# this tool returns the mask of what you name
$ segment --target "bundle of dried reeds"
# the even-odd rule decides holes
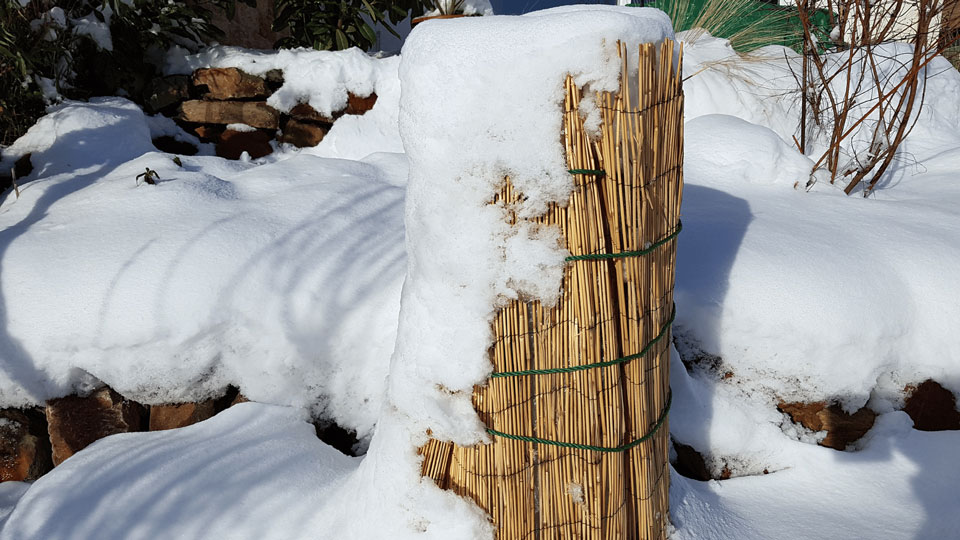
[[[596,96],[603,118],[601,137],[590,138],[579,110],[581,91],[567,78],[564,129],[568,165],[575,177],[575,189],[567,206],[555,206],[535,221],[561,228],[570,254],[564,275],[562,297],[553,309],[536,302],[514,301],[496,314],[491,358],[495,372],[486,385],[474,388],[473,403],[492,436],[493,444],[462,447],[433,439],[421,449],[424,475],[472,500],[491,514],[498,539],[545,538],[664,538],[668,507],[668,431],[665,420],[669,405],[669,328],[673,318],[672,295],[682,182],[682,130],[683,104],[679,63],[670,40],[659,45],[641,44],[638,77],[627,77],[627,48],[620,46],[623,64],[620,93]],[[508,206],[520,197],[507,180],[498,199]]]

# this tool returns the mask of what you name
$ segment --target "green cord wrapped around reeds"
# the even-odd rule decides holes
[[[495,371],[487,383],[474,389],[473,404],[494,442],[469,448],[431,439],[420,451],[424,457],[422,472],[441,486],[471,499],[491,515],[498,539],[664,539],[668,515],[668,440],[670,323],[673,319],[675,250],[682,190],[683,106],[679,56],[672,41],[639,45],[639,73],[628,77],[627,48],[621,45],[622,72],[620,92],[595,96],[603,120],[599,136],[587,134],[580,110],[582,92],[567,78],[563,138],[575,188],[566,206],[553,205],[546,214],[532,221],[560,228],[569,254],[559,303],[550,309],[535,301],[514,301],[496,313],[490,356]],[[506,179],[498,198],[508,206],[521,197]]]

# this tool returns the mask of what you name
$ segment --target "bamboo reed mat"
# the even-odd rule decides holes
[[[563,134],[569,168],[574,171],[575,187],[567,206],[554,205],[545,215],[532,221],[559,227],[572,256],[565,268],[560,302],[548,310],[537,301],[515,301],[499,311],[494,320],[495,341],[489,350],[495,373],[485,385],[474,388],[473,405],[491,432],[492,444],[463,447],[431,439],[422,449],[423,475],[473,501],[490,514],[498,539],[665,539],[669,479],[668,466],[669,350],[673,305],[675,249],[682,189],[683,135],[683,102],[679,55],[674,53],[673,41],[639,46],[639,74],[627,77],[627,49],[621,45],[622,74],[620,92],[596,96],[603,118],[600,138],[586,134],[580,113],[581,91],[567,78]],[[498,199],[508,206],[519,198],[507,179]]]

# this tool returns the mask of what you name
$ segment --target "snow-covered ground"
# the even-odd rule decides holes
[[[334,110],[348,91],[376,90],[380,99],[366,116],[341,119],[317,149],[283,149],[257,161],[228,161],[211,156],[181,157],[182,166],[151,146],[150,137],[176,130],[119,97],[63,105],[3,153],[3,165],[30,151],[36,170],[0,203],[0,407],[35,404],[105,382],[126,396],[149,404],[211,397],[232,383],[256,403],[237,405],[206,422],[175,431],[116,435],[93,444],[33,484],[0,483],[0,539],[276,538],[475,538],[490,532],[473,506],[418,479],[410,431],[428,419],[451,436],[469,440],[476,426],[459,400],[438,391],[397,399],[397,387],[441,378],[448,387],[468,388],[485,375],[472,344],[485,344],[482,325],[453,353],[423,342],[416,323],[444,324],[482,318],[496,295],[518,294],[506,270],[495,263],[463,284],[461,311],[436,313],[424,283],[463,278],[456,244],[488,226],[493,214],[459,230],[441,205],[458,190],[476,203],[486,203],[490,179],[508,170],[518,179],[551,176],[531,205],[557,197],[564,185],[555,146],[523,144],[559,131],[558,85],[565,66],[598,89],[610,82],[598,36],[664,36],[660,16],[645,9],[597,7],[584,14],[562,8],[530,17],[430,22],[415,31],[402,58],[370,59],[355,52],[271,55],[222,49],[185,60],[185,65],[235,65],[251,71],[287,67],[299,74],[278,95],[287,109],[298,100]],[[678,243],[676,335],[682,351],[718,356],[728,377],[684,364],[674,352],[671,435],[730,466],[736,478],[702,483],[672,474],[671,515],[677,539],[950,538],[960,529],[955,453],[960,432],[916,432],[901,407],[903,386],[931,378],[960,393],[960,290],[955,274],[960,256],[960,75],[947,65],[932,64],[924,109],[900,160],[871,198],[849,197],[823,181],[804,191],[812,163],[789,142],[798,122],[788,55],[770,49],[768,60],[737,63],[725,41],[704,37],[684,47],[686,92],[684,229]],[[835,400],[851,411],[866,404],[880,414],[871,432],[848,453],[821,447],[775,408],[779,401]],[[366,458],[347,458],[315,439],[308,419],[334,419],[371,445]],[[549,268],[550,249],[517,260]],[[525,293],[541,294],[550,276],[534,275]],[[137,184],[136,177],[148,168],[160,174],[156,185]],[[498,42],[505,52],[470,53],[485,42]],[[436,87],[441,76],[461,86],[450,93]],[[511,101],[510,83],[532,88]],[[535,61],[513,65],[516,55],[533,51]],[[471,60],[457,77],[455,55]],[[518,245],[537,248],[536,234]],[[491,151],[502,158],[485,171]]]

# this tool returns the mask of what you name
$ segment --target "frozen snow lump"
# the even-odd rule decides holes
[[[748,122],[734,116],[719,114],[711,114],[698,117],[685,124],[685,174],[700,177],[712,177],[720,183],[741,183],[782,185],[791,186],[798,182],[802,185],[806,183],[813,165],[811,160],[781,138],[769,128]]]

